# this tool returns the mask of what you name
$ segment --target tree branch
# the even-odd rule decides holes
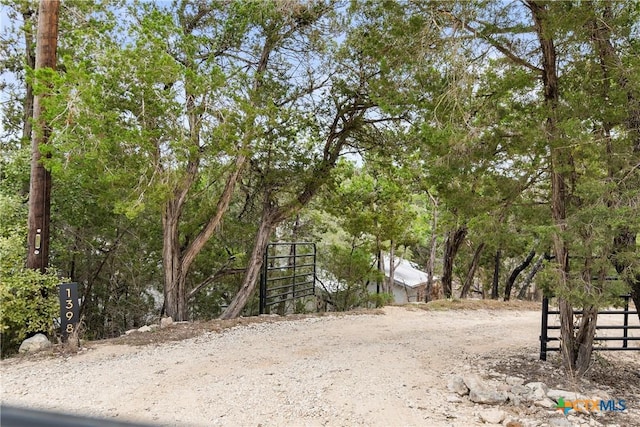
[[[505,46],[493,38],[492,39],[491,34],[498,34],[512,31],[493,31],[489,35],[487,26],[482,30],[473,27],[468,22],[464,21],[457,17],[449,11],[441,11],[441,12],[451,17],[457,23],[463,26],[465,29],[473,34],[477,37],[483,39],[516,64],[521,65],[537,73],[542,74],[543,70],[523,58],[519,57]]]

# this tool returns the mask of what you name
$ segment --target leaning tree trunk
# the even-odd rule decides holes
[[[512,289],[518,276],[530,265],[535,255],[535,250],[531,250],[527,257],[522,263],[515,267],[507,280],[506,285],[505,283],[504,301],[509,301],[511,296]]]
[[[546,260],[548,261],[552,258],[550,254],[546,253],[539,257],[531,270],[527,276],[520,290],[519,290],[517,298],[521,300],[525,299],[528,289],[535,276],[544,266],[543,262]]]
[[[226,309],[219,318],[224,319],[230,319],[238,317],[246,305],[249,299],[255,290],[263,263],[264,255],[274,228],[277,224],[276,216],[273,208],[265,204],[261,218],[259,227],[254,245],[246,270],[242,286]]]
[[[469,267],[467,276],[464,283],[460,294],[460,298],[462,299],[466,298],[469,292],[475,276],[475,273],[479,265],[480,257],[485,246],[485,242],[481,242],[478,246],[475,251],[470,267]]]

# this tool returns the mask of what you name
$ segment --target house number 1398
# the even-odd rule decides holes
[[[77,326],[79,313],[78,306],[78,294],[77,283],[67,283],[59,285],[60,311],[61,334],[64,342],[75,330]]]

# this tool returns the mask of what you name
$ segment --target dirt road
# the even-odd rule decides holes
[[[399,307],[386,307],[383,314],[314,317],[273,323],[258,323],[205,334],[184,341],[137,346],[100,344],[71,357],[12,359],[1,363],[3,403],[102,417],[178,426],[462,426],[479,425],[477,405],[464,401],[452,403],[446,386],[451,376],[478,371],[486,363],[508,355],[536,361],[538,356],[539,312],[497,310],[428,311]]]

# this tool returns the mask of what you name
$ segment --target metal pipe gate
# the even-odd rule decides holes
[[[308,296],[315,295],[316,265],[316,243],[304,242],[290,242],[288,243],[269,243],[264,256],[260,284],[260,291],[259,314],[265,314],[269,306]]]
[[[629,315],[637,315],[638,310],[629,310],[629,306],[630,294],[619,296],[625,300],[624,310],[610,310],[598,311],[598,320],[600,320],[600,315],[623,315],[623,325],[600,325],[596,324],[596,330],[622,330],[622,336],[609,336],[595,337],[593,341],[622,341],[622,345],[618,347],[598,347],[594,346],[593,351],[640,351],[640,347],[629,347],[629,341],[640,341],[640,337],[630,337],[627,331],[640,329],[640,325],[629,325]],[[549,315],[556,315],[560,313],[558,310],[549,310],[549,299],[544,297],[542,303],[542,316],[540,341],[541,345],[540,350],[540,360],[546,360],[547,352],[556,351],[560,351],[560,347],[548,347],[549,341],[559,341],[561,337],[553,336],[549,336],[549,330],[560,330],[560,325],[548,325],[548,319]]]

